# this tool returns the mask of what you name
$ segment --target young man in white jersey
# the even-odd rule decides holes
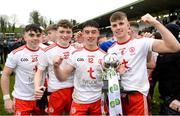
[[[55,43],[51,45],[45,49],[45,53],[41,56],[40,55],[40,59],[38,63],[38,68],[37,72],[35,76],[35,90],[36,98],[39,99],[42,97],[43,92],[41,89],[45,88],[41,82],[43,79],[42,75],[45,70],[46,72],[46,68],[47,68],[49,76],[48,85],[48,92],[52,93],[51,94],[49,98],[48,110],[48,114],[53,115],[63,115],[64,111],[67,115],[70,111],[70,109],[72,101],[73,83],[73,76],[70,76],[67,81],[61,82],[56,78],[56,77],[54,73],[53,64],[53,59],[55,56],[62,55],[66,58],[67,60],[72,51],[76,50],[75,49],[74,47],[70,45],[70,42],[73,34],[72,31],[72,24],[67,20],[60,20],[58,24],[57,25],[57,37],[58,35],[57,43]],[[62,67],[65,67],[65,64],[63,63]]]
[[[1,88],[2,88],[5,110],[10,113],[14,112],[15,115],[28,115],[33,114],[38,115],[36,114],[41,114],[41,111],[36,106],[36,101],[34,93],[34,75],[37,69],[37,63],[39,55],[43,53],[39,46],[41,40],[42,32],[41,28],[38,25],[34,24],[30,24],[25,27],[24,40],[25,38],[26,43],[25,45],[18,48],[14,50],[9,54],[4,67],[3,72],[1,79]],[[12,101],[9,94],[9,78],[13,71],[15,72],[15,82],[14,89],[12,93],[14,100]]]
[[[54,59],[54,70],[56,75],[58,79],[62,81],[67,80],[70,75],[74,74],[74,84],[73,101],[72,103],[70,115],[100,115],[102,114],[101,109],[101,100],[102,80],[100,74],[101,76],[101,61],[102,61],[105,54],[102,50],[101,51],[97,45],[97,43],[99,34],[98,25],[95,21],[87,21],[83,26],[82,35],[83,33],[84,43],[84,47],[74,52],[73,53],[69,58],[67,62],[66,67],[60,68],[59,65],[62,65],[62,61],[64,61],[62,57],[63,56],[59,56]]]
[[[149,51],[160,52],[175,52],[180,50],[180,46],[176,39],[175,38],[163,25],[154,18],[151,15],[147,14],[141,18],[141,20],[153,26],[158,29],[162,36],[163,40],[148,39],[135,39],[128,35],[129,25],[127,17],[125,13],[121,12],[115,12],[110,16],[111,29],[113,33],[117,40],[108,50],[108,53],[116,53],[120,59],[121,67],[120,71],[121,71],[123,67],[123,72],[119,72],[121,73],[121,84],[126,92],[126,93],[128,100],[122,98],[122,102],[124,114],[127,115],[148,115],[146,97],[148,93],[149,87],[148,77],[147,72],[147,55]]]
[[[45,43],[45,44],[49,45],[48,46],[52,44],[57,41],[58,37],[57,36],[57,24],[52,24],[54,25],[50,25],[46,28],[48,41],[49,42]]]

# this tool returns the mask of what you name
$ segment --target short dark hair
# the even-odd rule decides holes
[[[113,13],[110,18],[110,22],[114,22],[118,20],[122,20],[128,17],[127,16],[124,12],[117,11],[119,12],[117,12]]]
[[[69,28],[72,29],[73,27],[72,23],[68,20],[64,19],[60,20],[57,24],[57,27]]]
[[[84,29],[86,27],[92,27],[99,28],[99,25],[96,21],[92,20],[88,20],[90,21],[87,21],[83,24],[82,29]]]
[[[37,24],[30,24],[25,27],[25,32],[32,31],[36,32],[36,33],[40,32],[38,33],[42,33],[42,31],[41,27]]]

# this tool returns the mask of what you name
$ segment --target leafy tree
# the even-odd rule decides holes
[[[32,11],[30,14],[30,18],[29,22],[35,24],[39,24],[40,26],[40,13],[37,11]]]
[[[0,31],[4,33],[7,31],[8,23],[8,16],[4,15],[0,16]]]
[[[45,17],[41,16],[39,20],[40,24],[43,28],[46,28],[47,26],[47,21]]]

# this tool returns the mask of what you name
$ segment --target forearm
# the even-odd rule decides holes
[[[3,95],[5,95],[9,94],[9,77],[7,75],[3,74],[2,73],[1,82],[1,86]]]
[[[59,67],[54,66],[54,71],[56,78],[60,81],[65,81],[68,76],[64,73],[63,75],[63,69],[62,69],[58,66]]]
[[[35,88],[37,88],[41,86],[42,78],[42,70],[41,72],[38,68],[38,70],[35,74],[34,80],[34,84]]]
[[[158,29],[161,35],[163,40],[164,40],[165,45],[170,49],[173,51],[171,52],[175,52],[180,50],[180,46],[179,43],[172,33],[166,28],[165,27],[165,26],[161,24],[161,23],[157,21],[157,22],[154,23],[153,26]]]

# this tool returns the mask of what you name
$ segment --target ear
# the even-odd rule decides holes
[[[127,20],[127,25],[130,30],[130,24]]]
[[[27,40],[27,36],[25,32],[23,36],[23,37],[25,41]]]

